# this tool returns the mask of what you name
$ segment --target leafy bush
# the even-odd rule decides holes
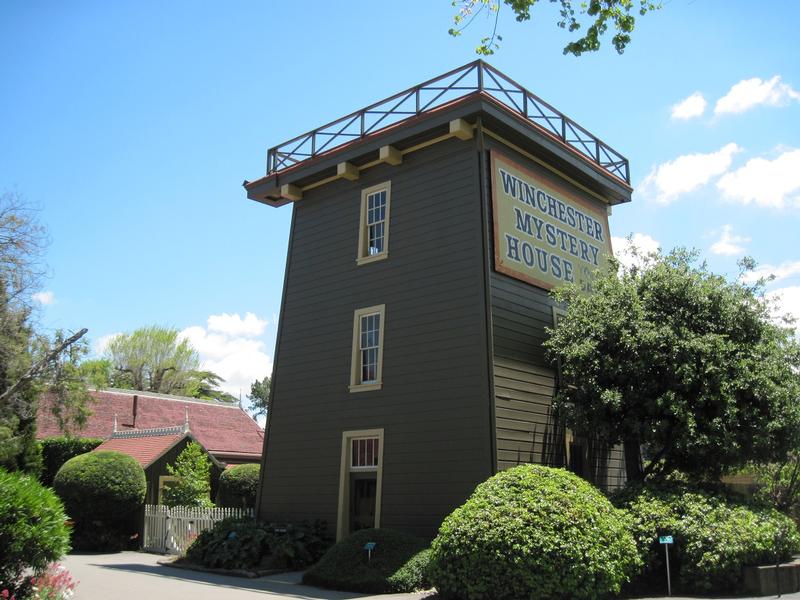
[[[317,561],[328,546],[325,536],[325,524],[319,520],[312,524],[304,523],[299,525],[266,523],[249,518],[229,518],[216,523],[212,529],[202,532],[187,550],[186,559],[190,562],[211,568],[234,569],[302,569]]]
[[[628,487],[613,498],[617,505],[627,509],[632,518],[632,529],[644,566],[644,577],[664,577],[664,550],[658,543],[658,535],[672,535],[675,543],[670,549],[671,570],[678,573],[676,584],[686,592],[696,592],[731,590],[738,588],[742,581],[742,567],[746,565],[774,564],[776,558],[787,559],[800,549],[800,537],[792,520],[775,509],[726,498],[721,494],[677,484],[661,485],[648,484]]]
[[[431,587],[427,575],[427,565],[430,555],[426,549],[427,543],[423,540],[405,533],[386,529],[365,529],[354,533],[331,548],[318,563],[304,574],[303,583],[340,590],[365,593],[408,592]],[[367,542],[376,542],[370,557],[364,547]]]
[[[174,465],[167,465],[167,470],[170,475],[177,477],[177,481],[167,487],[163,491],[163,504],[171,507],[178,506],[209,507],[213,505],[210,499],[210,470],[211,464],[202,446],[195,442],[189,442],[177,457]]]
[[[59,436],[44,439],[39,442],[43,461],[43,470],[40,479],[44,485],[52,486],[55,475],[64,463],[74,457],[91,451],[104,441],[98,438],[87,438]]]
[[[219,479],[219,488],[217,500],[218,505],[224,507],[233,507],[254,508],[259,481],[260,464],[243,464],[228,468],[222,473]]]
[[[122,453],[111,451],[99,451],[80,455],[68,460],[57,473],[54,482],[54,488],[64,502],[68,515],[77,521],[96,520],[116,520],[131,513],[142,506],[146,490],[146,482],[143,469],[135,459]]]
[[[69,532],[65,524],[65,516],[62,503],[54,493],[29,476],[6,472],[0,468],[0,588],[14,591],[19,584],[21,576],[29,569],[40,573],[52,562],[57,560],[69,550]]]
[[[523,465],[499,473],[478,486],[468,501],[446,518],[432,546],[431,577],[441,596],[474,600],[488,598],[495,600],[527,598],[595,598],[618,592],[640,565],[635,543],[628,529],[629,520],[623,511],[618,510],[595,488],[575,475],[564,470],[535,465]]]
[[[54,488],[64,502],[68,514],[75,522],[73,544],[76,549],[87,550],[119,550],[125,547],[130,536],[136,529],[133,519],[137,510],[142,506],[147,488],[143,469],[132,457],[114,451],[100,451],[79,455],[67,461],[58,472],[54,480]]]

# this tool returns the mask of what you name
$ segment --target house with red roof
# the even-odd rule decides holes
[[[176,478],[168,473],[167,465],[174,464],[177,458],[190,442],[198,442],[190,431],[188,420],[182,426],[142,429],[127,429],[114,431],[111,437],[95,448],[92,452],[105,451],[116,451],[133,457],[143,468],[147,484],[145,504],[161,504],[163,490]],[[224,469],[223,465],[200,444],[209,457],[211,464],[211,498],[215,496],[219,476]]]
[[[106,389],[90,391],[92,401],[89,406],[91,414],[81,429],[72,431],[72,435],[108,439],[116,433],[122,434],[126,431],[182,427],[188,419],[192,435],[218,464],[225,465],[260,462],[263,444],[264,430],[239,405],[215,401],[129,390]],[[53,397],[45,393],[40,400],[37,415],[37,439],[63,435],[53,412]],[[125,439],[119,434],[115,439]]]

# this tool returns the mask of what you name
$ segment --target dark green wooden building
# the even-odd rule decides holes
[[[565,430],[550,410],[558,375],[544,357],[542,342],[559,313],[547,290],[568,280],[590,287],[592,271],[603,264],[611,250],[608,217],[612,206],[631,200],[627,160],[595,136],[486,63],[479,60],[270,149],[266,177],[245,184],[248,197],[271,206],[294,205],[273,376],[271,412],[265,438],[259,516],[279,520],[326,519],[340,537],[357,527],[378,526],[432,536],[446,515],[465,500],[477,484],[501,469],[528,462],[570,467],[602,486],[613,487],[625,479],[622,453]]]

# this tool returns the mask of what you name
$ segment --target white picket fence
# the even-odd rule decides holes
[[[229,517],[241,517],[252,516],[252,509],[224,508],[169,507],[161,505],[145,505],[143,540],[143,549],[149,551],[176,554],[183,554],[189,546],[201,532],[212,528],[216,522]]]

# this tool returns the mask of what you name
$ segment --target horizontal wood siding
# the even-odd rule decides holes
[[[459,505],[492,471],[490,402],[482,264],[480,199],[478,189],[478,155],[473,142],[450,140],[405,156],[402,165],[369,168],[354,182],[340,180],[307,192],[297,204],[275,375],[276,384],[267,441],[260,515],[266,519],[291,520],[323,518],[333,533],[336,529],[342,431],[384,428],[383,480],[381,526],[433,537],[443,517]],[[353,315],[355,309],[385,304],[383,389],[376,391],[349,393]],[[388,259],[356,266],[361,189],[391,180],[391,206]]]
[[[494,356],[493,360],[495,397],[496,467],[501,470],[525,463],[547,464],[553,466],[567,466],[565,429],[556,422],[551,408],[556,382],[556,373],[545,357],[543,343],[547,337],[545,328],[553,326],[553,307],[556,303],[545,290],[497,272],[492,267],[490,275],[492,332]],[[608,458],[593,466],[592,472],[601,475],[596,484],[606,488],[617,488],[624,480],[624,459],[620,446],[608,452]],[[490,141],[489,147],[496,148],[530,170],[543,173],[543,168],[495,141]],[[490,261],[493,266],[493,240],[490,240]],[[577,194],[590,198],[576,189]],[[490,218],[490,231],[494,230]]]

